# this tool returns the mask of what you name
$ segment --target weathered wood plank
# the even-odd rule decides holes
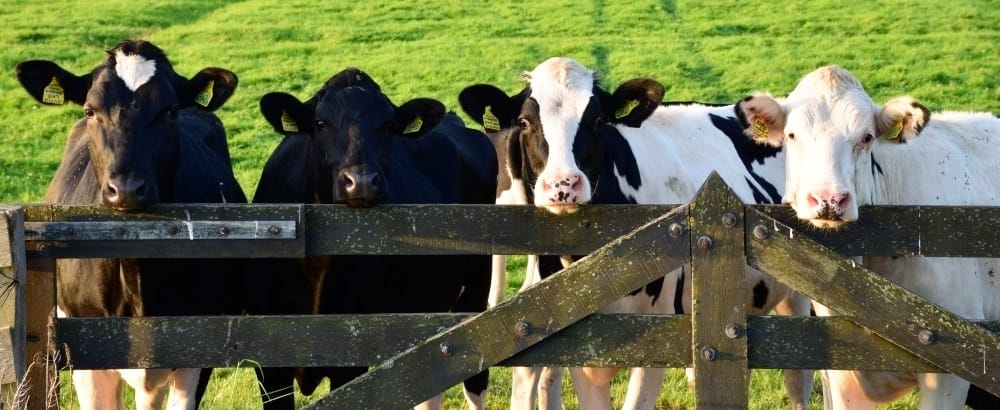
[[[196,221],[152,221],[50,222],[30,222],[25,224],[26,240],[33,241],[47,240],[52,241],[92,241],[97,240],[114,241],[137,240],[225,240],[252,239],[259,240],[296,239],[296,221]]]
[[[750,370],[747,364],[747,340],[743,333],[746,328],[745,303],[746,288],[744,271],[743,203],[714,171],[699,190],[690,204],[692,287],[692,352],[695,374],[695,400],[698,408],[747,408]],[[731,337],[727,336],[728,327]]]
[[[686,262],[688,252],[687,237],[673,238],[667,233],[670,223],[685,223],[687,207],[680,207],[625,236],[615,240],[560,272],[467,321],[435,336],[389,359],[363,376],[341,387],[313,404],[313,408],[377,408],[381,409],[410,407],[536,343],[548,335],[530,331],[520,335],[515,331],[523,321],[527,328],[560,330],[626,294],[652,281]]]
[[[899,346],[995,394],[1000,394],[1000,337],[975,325],[865,269],[855,266],[854,262],[801,235],[796,236],[790,228],[761,213],[753,212],[748,217],[750,226],[777,227],[770,235],[753,235],[750,244],[750,264],[834,310],[851,317],[854,321]],[[921,344],[917,334],[925,329],[935,332],[937,341],[928,345]]]

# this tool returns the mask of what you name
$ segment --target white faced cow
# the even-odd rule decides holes
[[[846,70],[833,66],[820,68],[805,76],[787,98],[780,101],[759,93],[740,101],[738,108],[749,124],[762,124],[748,129],[747,133],[786,150],[787,170],[785,201],[791,204],[798,217],[820,228],[834,228],[857,219],[859,205],[997,205],[1000,201],[1000,165],[999,120],[991,114],[946,112],[935,114],[931,122],[929,110],[908,97],[894,98],[882,106],[872,101],[858,80]],[[997,259],[865,257],[863,266],[967,319],[1000,319],[1000,285],[991,277],[997,269]],[[836,408],[875,408],[877,402],[892,400],[919,384],[921,409],[961,409],[969,383],[950,374],[907,374],[831,370],[827,372],[832,394],[825,399]],[[817,305],[817,314],[830,315],[829,309]]]
[[[712,107],[695,104],[660,105],[664,87],[650,79],[634,79],[624,83],[611,95],[596,85],[594,73],[569,58],[551,58],[526,74],[527,88],[513,97],[490,85],[475,85],[464,89],[460,97],[464,110],[488,129],[502,128],[496,136],[507,153],[501,164],[513,181],[521,181],[526,201],[560,215],[573,213],[583,204],[671,204],[688,202],[712,171],[716,170],[746,202],[775,203],[780,200],[784,170],[782,150],[746,141],[733,106]],[[636,291],[604,308],[602,312],[621,312],[661,314],[690,312],[690,298],[683,296],[684,267]],[[582,408],[610,408],[610,381],[619,369],[580,368],[570,370]],[[664,369],[634,369],[624,408],[653,408],[663,380]],[[787,288],[756,272],[748,272],[747,304],[755,313],[767,312],[788,294]],[[794,378],[793,399],[796,403],[807,401],[811,380],[805,371]],[[517,391],[533,384],[515,381],[511,407],[530,408],[534,393]],[[808,301],[799,300],[797,312],[808,313]]]

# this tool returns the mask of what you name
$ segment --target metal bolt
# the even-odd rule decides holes
[[[725,227],[730,228],[736,226],[737,220],[737,218],[735,214],[731,213],[725,213],[722,217],[722,222]]]
[[[753,232],[754,236],[758,239],[766,239],[769,235],[770,234],[768,228],[763,225],[756,225],[753,230]]]
[[[724,331],[726,336],[731,339],[735,339],[739,337],[743,334],[743,330],[741,326],[735,323],[731,323],[726,326]]]
[[[669,230],[670,234],[673,238],[677,238],[681,236],[683,234],[684,230],[683,226],[677,223],[673,223],[669,226]]]
[[[452,355],[453,351],[453,349],[449,342],[442,342],[439,346],[439,350],[443,356],[448,357]]]
[[[276,235],[280,233],[282,231],[281,230],[278,226],[274,225],[272,225],[268,227],[268,233],[271,235]]]
[[[936,342],[936,336],[934,332],[930,330],[924,330],[918,331],[918,339],[920,343],[924,345],[928,345],[932,344]]]
[[[47,242],[42,242],[38,247],[38,251],[41,255],[46,256],[50,254],[51,248],[51,244]]]
[[[712,246],[712,239],[707,236],[702,236],[697,239],[697,244],[698,248],[702,251],[708,251]]]
[[[119,237],[123,237],[125,234],[125,229],[120,227],[118,228],[116,228],[114,232],[115,236]]]
[[[717,358],[718,354],[717,350],[711,347],[703,347],[701,350],[701,354],[704,359],[709,361],[713,361]]]
[[[229,228],[224,226],[219,229],[219,234],[222,236],[224,236],[228,235],[230,231]]]
[[[178,228],[175,226],[169,226],[167,230],[168,235],[172,236],[177,234],[178,232]]]
[[[517,322],[514,327],[514,331],[516,335],[522,337],[530,334],[531,330],[531,325],[527,322],[522,320]]]

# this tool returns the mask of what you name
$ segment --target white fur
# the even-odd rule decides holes
[[[141,86],[147,83],[156,74],[156,64],[155,60],[148,60],[139,54],[127,55],[120,51],[117,51],[115,60],[116,62],[115,69],[116,73],[123,81],[130,90],[135,91]]]

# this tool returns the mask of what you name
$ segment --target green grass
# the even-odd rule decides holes
[[[774,2],[639,0],[626,2],[549,0],[531,1],[451,1],[423,2],[207,1],[137,2],[114,0],[97,2],[0,0],[0,151],[0,203],[39,202],[59,160],[68,128],[82,114],[78,106],[42,107],[27,96],[13,77],[13,66],[27,59],[49,59],[78,74],[89,70],[101,60],[102,52],[124,38],[147,38],[165,49],[180,74],[189,75],[206,66],[226,67],[240,75],[240,89],[217,114],[226,124],[237,177],[248,195],[253,195],[262,165],[279,140],[259,114],[257,101],[265,92],[281,90],[306,98],[329,76],[350,65],[367,70],[397,103],[416,97],[435,97],[457,111],[457,93],[467,85],[487,81],[512,92],[520,88],[519,74],[551,56],[567,55],[599,70],[610,88],[632,77],[651,76],[666,85],[667,99],[730,103],[756,90],[786,95],[803,75],[820,65],[839,64],[855,73],[878,102],[902,94],[912,95],[932,109],[1000,112],[1000,52],[1000,9],[991,1],[919,1],[915,0]],[[233,400],[211,397],[206,408],[252,407],[253,381],[242,371],[222,371],[213,383],[217,392],[229,392]],[[753,408],[779,408],[783,397],[773,372],[755,372]],[[672,372],[662,407],[690,407],[692,399],[680,373]],[[491,407],[500,408],[510,386],[500,369],[491,394]]]

